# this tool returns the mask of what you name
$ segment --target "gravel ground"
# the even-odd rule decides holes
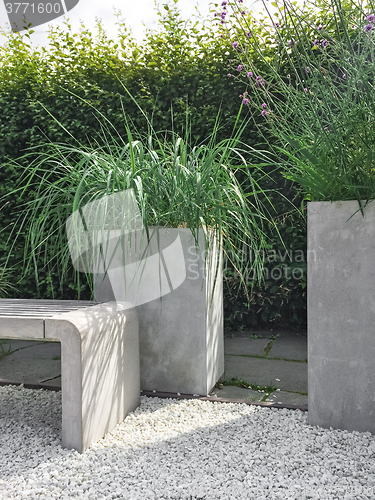
[[[61,422],[61,393],[10,386],[0,387],[0,499],[9,499],[122,499],[140,500],[167,499],[223,499],[227,500],[256,499],[299,499],[354,499],[375,499],[375,436],[367,433],[325,430],[307,425],[307,413],[297,410],[273,409],[230,403],[217,403],[195,400],[179,400],[142,397],[140,407],[103,439],[81,455],[60,446]]]

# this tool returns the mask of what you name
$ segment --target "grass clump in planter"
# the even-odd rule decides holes
[[[215,234],[226,256],[242,277],[249,267],[255,269],[258,280],[262,279],[263,262],[260,258],[249,263],[246,256],[251,248],[255,255],[260,255],[260,250],[267,247],[267,238],[263,229],[271,220],[272,202],[267,206],[259,201],[259,192],[267,201],[267,195],[253,178],[252,171],[261,169],[250,164],[253,149],[242,143],[240,139],[247,122],[240,124],[238,114],[235,129],[231,138],[216,143],[216,135],[219,128],[219,114],[216,120],[214,129],[206,144],[191,145],[188,132],[184,139],[170,131],[164,132],[164,139],[153,128],[148,118],[137,104],[147,121],[149,132],[147,136],[140,136],[129,124],[130,118],[123,112],[126,136],[122,136],[107,117],[93,109],[101,131],[102,142],[94,141],[91,146],[48,143],[29,151],[19,160],[21,169],[28,159],[31,163],[25,168],[16,190],[24,193],[27,189],[35,193],[33,200],[23,205],[17,222],[10,237],[16,239],[26,225],[27,229],[24,259],[25,270],[33,266],[38,284],[38,269],[47,267],[58,270],[61,284],[72,266],[67,241],[65,222],[70,215],[92,201],[98,200],[104,196],[130,189],[134,192],[144,227],[154,226],[185,227],[190,229],[197,240],[197,229],[202,228],[206,235]],[[104,229],[105,221],[97,220],[98,229]],[[89,284],[93,287],[92,276],[88,275]],[[243,189],[244,181],[251,189]]]
[[[355,200],[367,202],[375,198],[375,108],[374,89],[375,67],[375,5],[370,1],[365,3],[343,2],[336,0],[320,0],[299,6],[289,0],[284,0],[276,3],[274,13],[270,11],[267,2],[263,2],[265,10],[264,18],[257,21],[235,1],[226,2],[224,8],[231,7],[230,14],[223,25],[223,33],[237,50],[236,73],[248,89],[243,95],[243,103],[264,119],[265,128],[277,142],[269,142],[269,161],[282,167],[285,177],[299,185],[306,200],[315,201]],[[257,26],[260,22],[267,31],[260,40]],[[274,55],[270,57],[268,49],[270,44],[275,48]],[[229,24],[229,19],[237,29],[234,35]],[[258,66],[254,65],[252,54],[257,56]]]

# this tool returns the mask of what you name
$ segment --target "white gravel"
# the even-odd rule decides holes
[[[232,403],[223,403],[194,400],[177,400],[141,397],[141,406],[103,439],[81,455],[74,451],[63,449],[60,444],[61,422],[61,393],[10,386],[0,387],[0,500],[13,499],[131,499],[151,500],[156,499],[223,499],[227,500],[256,499],[320,499],[375,499],[375,436],[367,433],[325,430],[307,425],[307,414],[298,410],[271,409]]]

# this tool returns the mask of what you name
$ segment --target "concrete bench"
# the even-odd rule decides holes
[[[73,448],[81,453],[111,430],[140,404],[140,370],[138,317],[135,308],[128,308],[130,304],[118,302],[110,302],[99,304],[87,301],[65,301],[14,299],[0,299],[0,338],[13,339],[28,339],[61,342],[62,412],[62,447]]]

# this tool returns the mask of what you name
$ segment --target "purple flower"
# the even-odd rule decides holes
[[[240,93],[239,98],[242,98],[244,96],[241,94]]]
[[[365,26],[364,30],[365,32],[369,32],[373,30],[374,28],[373,24],[369,24]]]
[[[345,81],[346,78],[346,74],[343,74],[342,77]]]
[[[325,38],[325,40],[323,40],[321,44],[323,45],[321,46],[325,48],[328,44],[328,42]]]
[[[366,17],[366,18],[370,23],[374,23],[375,21],[375,15],[371,14]]]
[[[262,103],[261,107],[264,108],[268,107],[267,106],[266,103]]]
[[[241,14],[242,15],[244,16],[245,15],[245,11],[242,11]]]
[[[265,111],[264,109],[261,113],[262,116],[264,117],[267,113],[266,109]]]
[[[247,32],[246,36],[249,37],[251,36],[251,33],[249,32]]]
[[[227,5],[227,1],[225,0],[223,0],[222,4],[220,5],[224,6]]]
[[[256,80],[255,85],[258,86],[260,85],[264,87],[265,83],[265,81],[262,77],[258,76],[257,78],[256,76]]]
[[[248,72],[247,77],[249,78],[254,74],[251,72],[252,71]]]
[[[229,73],[226,75],[229,77],[232,75]]]
[[[225,35],[221,34],[220,33],[220,37],[223,37]]]
[[[238,65],[237,69],[239,72],[242,71],[243,67],[243,65]]]
[[[304,88],[304,90],[307,94],[308,89],[307,91],[307,88]]]
[[[220,15],[222,19],[223,20],[224,20],[227,14],[226,12],[222,12]]]
[[[310,67],[306,67],[306,73],[310,73]]]
[[[317,28],[318,31],[321,31],[323,28],[322,24],[321,26],[320,24]]]
[[[327,130],[328,128],[329,127],[324,127],[324,130]]]
[[[233,45],[232,43],[234,49],[236,49],[238,45],[238,43],[236,40],[234,43],[233,41]]]
[[[276,22],[275,25],[278,29],[280,25],[279,26],[279,22]]]
[[[219,13],[215,12],[214,16],[215,18],[218,14]]]
[[[290,74],[287,74],[287,78],[290,79],[291,78]]]
[[[249,101],[249,99],[245,98],[243,100],[243,104],[247,104]]]
[[[290,47],[292,47],[294,43],[294,40],[292,40],[288,41],[289,48]]]
[[[319,41],[317,38],[315,41],[314,39],[314,43],[313,41],[314,46],[318,46],[319,45]]]

